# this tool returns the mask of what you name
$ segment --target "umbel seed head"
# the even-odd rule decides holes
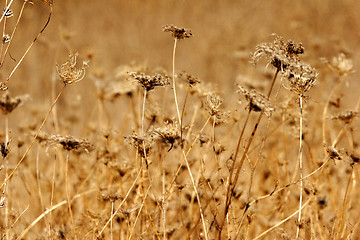
[[[170,24],[166,25],[165,25],[162,27],[164,32],[170,32],[174,38],[178,39],[179,40],[192,37],[193,35],[190,29],[188,29],[177,27],[173,25],[168,25]]]

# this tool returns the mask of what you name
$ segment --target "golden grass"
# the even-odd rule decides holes
[[[360,238],[359,173],[359,85],[357,81],[358,19],[360,4],[355,1],[249,1],[116,1],[7,1],[1,5],[11,4],[12,17],[2,19],[1,24],[4,37],[0,48],[1,78],[0,106],[2,113],[0,120],[1,165],[0,176],[0,235],[2,239],[353,239]]]

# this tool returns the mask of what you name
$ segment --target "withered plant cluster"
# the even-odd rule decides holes
[[[13,95],[15,82],[20,80],[14,74],[51,21],[53,1],[27,1],[15,11],[11,1],[6,1],[0,22],[3,26],[3,36],[0,51],[0,106],[1,110],[0,151],[0,239],[356,239],[360,238],[359,196],[358,186],[360,179],[359,99],[345,104],[341,94],[344,86],[354,84],[349,79],[355,68],[352,57],[345,53],[334,53],[330,60],[323,58],[311,59],[304,54],[315,49],[274,34],[271,41],[258,44],[246,58],[247,70],[237,68],[238,81],[225,93],[226,79],[219,79],[222,85],[218,86],[182,68],[183,62],[176,57],[178,52],[191,58],[183,44],[187,41],[199,41],[190,29],[169,25],[159,26],[159,36],[169,43],[169,65],[171,69],[163,67],[153,68],[145,64],[131,63],[117,67],[113,72],[101,71],[101,67],[87,60],[92,59],[81,51],[65,51],[61,56],[68,54],[68,59],[52,66],[54,82],[50,86],[43,84],[43,91],[51,92],[50,98],[32,107],[34,96],[25,92]],[[19,58],[10,56],[12,43],[25,6],[42,4],[49,9],[46,22]],[[91,96],[92,101],[82,100],[85,95]],[[264,77],[264,70],[271,73],[271,77]]]

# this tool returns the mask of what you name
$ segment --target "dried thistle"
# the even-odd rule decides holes
[[[75,150],[79,151],[83,150],[88,153],[89,151],[93,150],[94,147],[93,146],[89,141],[85,139],[81,140],[78,140],[74,138],[71,136],[65,136],[65,137],[58,135],[53,135],[46,139],[47,142],[52,143],[56,143],[61,145],[64,149],[68,151]]]
[[[254,90],[249,91],[238,85],[239,89],[237,92],[239,93],[249,102],[249,106],[250,110],[257,112],[263,111],[265,114],[269,114],[276,109],[270,104],[270,103],[267,97],[266,98],[263,94],[259,93],[253,89]]]
[[[81,68],[77,67],[77,58],[78,54],[77,52],[73,53],[69,52],[69,59],[63,64],[59,67],[57,64],[56,68],[58,73],[60,77],[64,83],[66,85],[78,82],[82,80],[85,76],[85,70],[88,66],[88,62],[87,61],[83,61]]]
[[[285,71],[282,74],[283,79],[286,81],[285,86],[287,88],[291,91],[298,94],[299,95],[303,95],[311,88],[312,88],[316,81],[317,73],[314,68],[313,68],[309,65],[299,62],[294,64],[289,65]]]
[[[188,83],[189,87],[192,87],[201,82],[200,81],[198,78],[197,78],[189,74],[184,71],[183,71],[178,74],[178,75],[180,78],[184,80]]]
[[[29,99],[29,95],[25,95],[12,98],[10,97],[8,93],[0,99],[0,107],[3,113],[3,114],[7,114],[11,113],[14,109],[21,105],[26,101]]]
[[[283,38],[275,34],[272,34],[276,37],[273,43],[263,43],[258,45],[252,57],[252,62],[255,63],[259,61],[264,56],[269,62],[269,64],[273,65],[278,71],[282,71],[288,67],[291,63],[295,61],[295,62],[299,61],[299,55],[304,53],[304,49],[301,43],[298,44],[290,40],[286,43],[284,42]]]
[[[156,86],[165,86],[170,84],[169,79],[169,77],[165,75],[165,76],[158,74],[156,74],[152,76],[147,75],[143,73],[130,72],[129,75],[131,76],[139,82],[143,88],[147,91],[153,90]]]
[[[152,149],[153,139],[150,137],[145,137],[147,136],[141,137],[140,137],[135,133],[132,134],[132,135],[125,137],[125,140],[136,149],[139,155],[144,159],[150,155]]]
[[[181,138],[180,126],[179,126],[178,122],[174,121],[166,121],[165,123],[165,127],[163,128],[155,128],[152,132],[159,136],[163,143],[171,145],[168,151],[170,151],[173,147],[175,142],[180,140]]]
[[[359,112],[347,111],[347,112],[339,114],[335,116],[331,117],[331,119],[337,119],[342,121],[346,124],[350,124],[359,114]]]
[[[337,72],[340,76],[344,76],[350,74],[354,72],[352,59],[348,58],[344,53],[341,53],[337,56],[333,57],[331,61],[328,60],[324,58],[322,59],[324,63],[326,63],[329,67],[329,68],[335,72]]]
[[[190,29],[188,29],[177,27],[173,25],[167,24],[162,27],[164,32],[170,32],[173,37],[179,40],[192,37],[193,35]]]

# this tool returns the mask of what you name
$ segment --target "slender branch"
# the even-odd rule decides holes
[[[1,190],[4,186],[10,179],[17,170],[27,155],[35,141],[39,134],[46,122],[51,112],[55,105],[58,101],[64,90],[66,85],[64,85],[56,98],[51,106],[39,128],[32,141],[19,161],[13,170],[9,175],[4,181],[0,187]]]

